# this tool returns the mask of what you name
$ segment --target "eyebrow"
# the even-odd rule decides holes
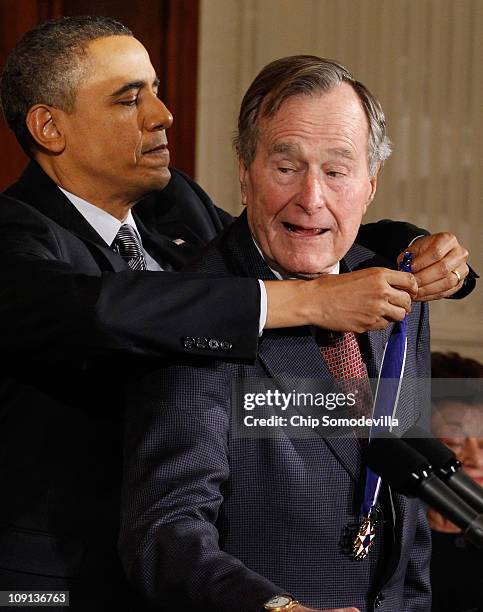
[[[336,157],[340,157],[345,158],[350,160],[354,160],[354,153],[350,149],[342,148],[331,148],[327,151],[331,154],[335,155]]]
[[[297,154],[300,150],[299,145],[294,143],[286,143],[282,142],[280,143],[276,143],[271,146],[269,150],[269,155],[278,154]],[[352,150],[345,148],[336,147],[328,149],[328,153],[335,156],[354,161],[354,154]]]
[[[276,143],[271,146],[269,150],[269,155],[278,154],[282,153],[295,154],[299,152],[301,148],[297,144],[291,143],[285,143]]]
[[[146,86],[146,81],[142,80],[132,81],[124,85],[110,95],[111,98],[116,97],[134,89],[141,89]],[[154,87],[158,87],[160,83],[159,77],[156,77],[151,85]]]

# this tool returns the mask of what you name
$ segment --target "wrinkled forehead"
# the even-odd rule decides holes
[[[348,135],[352,138],[357,137],[362,145],[366,148],[369,139],[370,127],[366,112],[357,93],[350,84],[342,82],[329,90],[305,94],[294,94],[284,99],[272,113],[266,114],[266,101],[262,103],[257,123],[258,138],[263,139],[275,137],[301,129],[314,136],[321,135]]]

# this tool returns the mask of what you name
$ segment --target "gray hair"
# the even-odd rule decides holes
[[[0,79],[0,101],[6,120],[24,150],[30,155],[34,142],[26,125],[26,118],[29,110],[33,105],[43,103],[71,113],[74,108],[77,86],[86,73],[87,67],[85,60],[87,47],[90,42],[99,38],[118,35],[133,36],[131,30],[119,22],[111,18],[100,16],[75,16],[61,18],[42,23],[24,35],[9,55]]]
[[[336,61],[309,55],[297,55],[279,59],[265,66],[250,85],[242,101],[238,121],[238,133],[233,140],[238,154],[247,167],[253,162],[255,156],[258,136],[258,122],[260,117],[272,117],[286,99],[293,96],[327,93],[342,82],[350,84],[357,94],[365,111],[369,125],[368,162],[369,172],[371,177],[391,154],[391,143],[386,134],[386,125],[384,113],[378,100],[363,84],[356,80],[348,70]]]

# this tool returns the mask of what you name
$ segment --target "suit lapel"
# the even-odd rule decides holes
[[[294,387],[291,379],[309,379],[327,381],[333,380],[314,338],[308,328],[286,330],[286,334],[272,331],[265,332],[259,348],[259,358],[272,377],[276,380],[278,385],[287,392],[291,392]],[[313,429],[322,439],[336,458],[356,482],[359,478],[361,466],[360,447],[353,432],[348,432],[343,435],[333,430],[333,437],[330,436],[331,428],[319,426]],[[303,414],[302,409],[298,410]]]
[[[191,244],[185,244],[179,245],[175,243],[169,238],[160,234],[150,231],[141,220],[138,214],[133,209],[133,215],[144,247],[159,264],[166,271],[179,269],[189,261],[189,259],[199,252],[199,247]]]
[[[71,203],[50,178],[35,162],[31,162],[18,181],[5,192],[13,197],[29,204],[67,230],[79,237],[86,245],[102,270],[107,266],[116,272],[130,269],[126,262],[106,244],[104,240]],[[180,268],[192,254],[189,249],[178,246],[169,239],[149,231],[137,215],[133,213],[139,231],[145,247],[161,266],[167,262],[171,268],[176,269]]]
[[[374,379],[378,378],[381,366],[385,346],[393,329],[394,324],[390,324],[383,330],[361,334],[360,341],[361,348],[366,366],[369,378]]]

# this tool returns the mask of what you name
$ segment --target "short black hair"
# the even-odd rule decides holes
[[[71,112],[74,107],[77,85],[87,70],[84,61],[87,46],[90,42],[99,38],[119,35],[124,36],[133,36],[132,31],[117,20],[102,16],[73,16],[60,18],[42,23],[24,35],[9,55],[0,78],[0,102],[7,122],[25,152],[30,156],[34,142],[26,125],[27,113],[33,105],[43,103]]]

